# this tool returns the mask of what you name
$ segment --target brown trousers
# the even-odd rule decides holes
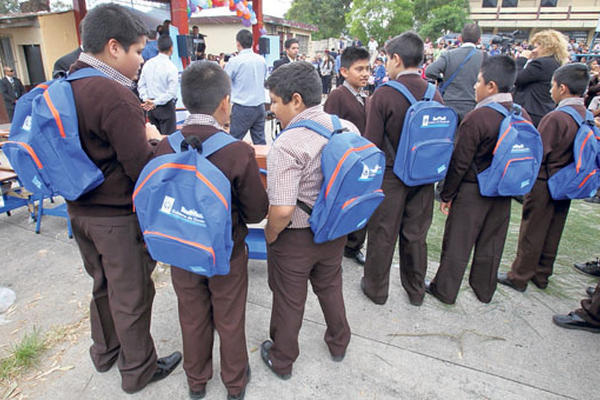
[[[575,311],[579,316],[588,322],[599,327],[600,327],[600,281],[596,287],[595,291],[591,299],[585,299],[581,301],[581,306],[582,308]]]
[[[543,285],[548,283],[548,278],[552,275],[555,258],[570,206],[570,200],[553,200],[550,195],[546,181],[538,179],[530,193],[525,196],[523,207],[516,258],[507,276],[517,287],[525,288],[529,280],[535,280],[537,284]]]
[[[433,184],[413,187],[406,186],[396,176],[391,169],[386,169],[382,186],[385,196],[383,201],[372,216],[368,223],[367,255],[364,270],[364,283],[365,293],[376,302],[384,303],[388,299],[390,270],[394,251],[399,236],[400,275],[402,284],[412,302],[422,300],[425,292],[424,282],[427,266],[427,252],[426,237],[432,221],[434,192]]]
[[[74,236],[83,259],[85,269],[93,279],[93,294],[90,306],[91,333],[93,342],[90,352],[93,363],[98,370],[106,370],[118,356],[118,365],[122,379],[122,389],[129,391],[135,391],[141,389],[148,383],[156,369],[157,358],[153,340],[150,334],[151,311],[155,290],[151,276],[155,263],[146,252],[136,215],[116,217],[95,217],[71,216],[71,222]]]
[[[341,263],[345,237],[321,244],[314,244],[312,230],[307,229],[286,229],[282,231],[276,241],[267,247],[268,257],[268,282],[273,295],[273,300],[270,327],[270,336],[274,343],[270,351],[270,357],[275,371],[280,374],[291,373],[293,363],[299,355],[298,337],[302,322],[307,294],[307,283],[310,282],[322,309],[327,327],[324,338],[331,354],[337,356],[344,354],[349,343],[351,334],[349,325],[347,321],[342,290],[342,272]]]
[[[456,300],[470,255],[472,249],[474,248],[473,260],[471,266],[469,282],[479,300],[485,303],[491,302],[497,283],[497,273],[501,259],[510,219],[511,198],[505,197],[484,197],[480,195],[478,184],[463,182],[459,188],[457,195],[453,201],[445,225],[440,264],[435,277],[431,283],[431,290],[439,298],[446,303],[453,304]]]
[[[247,252],[230,261],[230,274],[208,278],[176,267],[171,268],[172,281],[177,296],[179,316],[182,334],[184,360],[183,367],[186,373],[190,390],[201,391],[212,377],[212,362],[214,330],[218,332],[220,341],[221,378],[227,389],[229,394],[238,395],[245,386],[247,378],[248,359],[245,332],[245,315],[248,284],[248,261]]]
[[[359,252],[362,248],[366,238],[367,228],[366,226],[361,229],[357,231],[351,233],[347,235],[347,240],[344,251],[347,256],[352,256]]]

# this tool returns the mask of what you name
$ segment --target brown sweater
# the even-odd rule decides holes
[[[358,128],[360,133],[364,136],[365,132],[366,118],[366,109],[350,91],[344,86],[339,86],[330,93],[324,105],[324,110],[326,113],[336,115],[341,118],[350,121]]]
[[[154,147],[146,139],[144,115],[139,100],[131,90],[111,79],[103,77],[93,77],[72,82],[72,86],[77,113],[80,139],[84,150],[103,173],[106,180],[99,187],[85,194],[75,201],[67,202],[70,215],[111,217],[132,214],[132,195],[135,183],[142,169],[153,155]],[[78,60],[73,66],[71,72],[89,66]]]
[[[393,88],[386,86],[382,86],[376,90],[370,99],[367,105],[367,121],[364,136],[385,152],[386,159],[386,167],[393,167],[406,112],[410,105],[404,96]],[[427,87],[427,82],[417,74],[400,75],[398,81],[406,86],[417,100],[422,99]],[[434,99],[443,104],[442,98],[437,90]]]
[[[268,212],[268,197],[260,179],[258,167],[256,162],[253,148],[243,141],[239,141],[225,147],[207,158],[229,179],[231,186],[232,233],[234,244],[231,259],[237,258],[245,252],[245,239],[247,235],[247,223],[257,223],[263,220]],[[184,137],[195,136],[204,141],[218,131],[215,127],[202,125],[187,125],[181,131]],[[158,144],[156,156],[174,153],[166,137]]]
[[[540,122],[538,129],[542,139],[544,151],[542,164],[538,178],[546,180],[559,170],[574,161],[573,150],[573,144],[578,128],[576,122],[567,114],[561,111],[553,111],[545,116]],[[582,106],[571,106],[584,117],[586,109]]]
[[[497,142],[500,125],[504,117],[496,111],[488,107],[482,107],[469,112],[462,121],[456,133],[455,146],[441,195],[442,200],[446,202],[451,200],[455,197],[462,182],[477,183],[477,174],[485,170],[492,164],[493,152]],[[502,102],[501,105],[510,110],[513,102]],[[525,119],[531,120],[529,114],[523,108],[522,112]]]

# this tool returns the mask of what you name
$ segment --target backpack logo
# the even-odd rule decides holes
[[[174,203],[175,199],[174,198],[169,196],[165,196],[163,200],[162,206],[160,211],[166,214],[170,214],[172,210]]]
[[[22,129],[26,131],[30,131],[31,129],[32,124],[32,120],[31,115],[28,115],[25,119],[23,125],[22,124]]]
[[[425,114],[427,115],[424,115],[422,121],[422,125],[420,126],[424,127],[427,127],[429,124],[429,115]]]
[[[511,153],[525,153],[530,151],[530,150],[526,145],[522,144],[516,144],[512,146]]]
[[[381,174],[382,170],[381,166],[377,164],[373,168],[369,168],[369,166],[364,163],[363,164],[363,169],[361,175],[358,180],[362,182],[368,181],[372,181],[375,177],[376,176]]]

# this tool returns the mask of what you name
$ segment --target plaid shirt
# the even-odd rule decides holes
[[[213,116],[205,114],[190,114],[186,119],[183,126],[194,125],[202,125],[211,126],[222,131],[226,131],[224,127],[220,125],[216,119]]]
[[[132,89],[135,87],[135,83],[130,79],[125,76],[115,69],[102,61],[90,55],[85,53],[80,53],[79,60],[100,71],[107,75],[110,78],[114,80],[122,85]]]
[[[350,92],[358,101],[361,105],[365,106],[367,95],[362,89],[360,91],[356,91],[345,79],[342,85],[347,88]]]
[[[267,190],[270,204],[276,206],[295,206],[298,199],[312,207],[316,200],[323,183],[323,176],[321,168],[321,153],[328,140],[317,133],[305,128],[296,128],[283,131],[272,146],[267,157]],[[333,130],[333,126],[330,115],[324,112],[322,106],[318,105],[304,110],[290,121],[290,125],[303,120],[311,120]],[[305,228],[310,226],[307,214],[297,206],[292,215],[290,228]],[[358,134],[358,129],[351,123],[345,120],[341,120],[342,126]]]

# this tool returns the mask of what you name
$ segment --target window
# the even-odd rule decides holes
[[[15,68],[15,63],[12,50],[10,39],[9,37],[0,37],[0,60],[3,66],[9,66]]]
[[[482,7],[486,7],[495,8],[497,7],[497,0],[483,0],[482,3]]]
[[[541,0],[541,2],[540,6],[543,7],[556,7],[557,5],[557,0]]]
[[[502,7],[517,7],[518,5],[518,0],[502,0]]]

